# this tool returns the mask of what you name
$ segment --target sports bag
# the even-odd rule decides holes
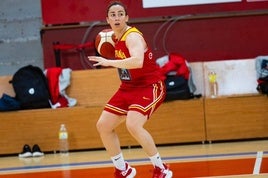
[[[193,97],[190,91],[188,83],[188,79],[187,81],[183,76],[172,75],[174,76],[167,76],[165,81],[166,89],[166,96],[165,101],[180,100],[184,100],[188,99],[193,98]]]
[[[10,82],[13,86],[16,95],[15,98],[19,101],[21,105],[21,109],[31,109],[42,108],[46,108],[50,107],[49,100],[50,96],[49,92],[46,78],[43,72],[39,67],[30,65],[28,65],[21,68],[14,74],[12,79]]]
[[[193,81],[192,70],[190,66],[186,60],[181,56],[180,55],[175,53],[172,53],[167,56],[160,58],[156,61],[160,68],[162,74],[165,79],[166,91],[166,97],[165,101],[179,100],[183,100],[195,98],[199,98],[203,95],[199,94],[194,94],[195,90],[196,92],[196,87]]]
[[[257,74],[257,79],[258,85],[257,83],[257,88],[256,88],[258,92],[262,94],[267,94],[268,96],[268,56],[259,56],[256,58],[255,65],[255,66]]]
[[[258,81],[257,90],[259,93],[268,95],[268,76],[267,76],[263,78],[259,78]]]

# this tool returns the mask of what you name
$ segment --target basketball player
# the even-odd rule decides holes
[[[121,151],[118,137],[114,129],[123,122],[122,116],[126,115],[125,123],[129,132],[138,142],[142,147],[150,159],[154,167],[153,178],[172,178],[172,171],[169,170],[167,165],[163,163],[156,147],[153,139],[149,132],[144,129],[144,125],[148,120],[153,112],[161,105],[165,97],[165,87],[160,74],[158,66],[156,64],[151,51],[148,47],[143,37],[142,33],[135,28],[127,25],[129,18],[125,5],[120,2],[115,1],[110,4],[107,9],[107,15],[106,19],[116,36],[117,41],[115,45],[115,60],[111,60],[96,56],[88,56],[89,60],[96,62],[94,66],[110,66],[118,68],[121,84],[118,90],[106,105],[97,123],[97,128],[103,143],[113,162],[116,169],[114,174],[115,178],[133,178],[136,174],[136,170],[127,163],[125,161]]]

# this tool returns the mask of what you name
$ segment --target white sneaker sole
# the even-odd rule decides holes
[[[35,157],[39,157],[44,156],[44,153],[40,152],[33,152],[32,156]]]
[[[166,175],[165,178],[172,178],[173,174],[173,172],[169,170]]]
[[[25,152],[27,153],[23,153],[19,154],[19,158],[25,158],[32,157],[32,153],[30,152]]]

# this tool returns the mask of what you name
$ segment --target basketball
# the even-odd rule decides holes
[[[95,47],[97,51],[101,56],[105,58],[109,58],[114,59],[115,57],[115,47],[114,49],[115,41],[116,41],[115,38],[114,31],[113,33],[112,29],[105,29],[101,31],[97,34],[97,35],[95,39]]]

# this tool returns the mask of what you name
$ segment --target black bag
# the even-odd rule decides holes
[[[268,76],[267,76],[263,78],[259,78],[259,84],[257,86],[257,91],[262,94],[267,94],[268,96]]]
[[[167,76],[165,81],[166,89],[166,96],[165,101],[180,100],[184,100],[188,99],[193,98],[193,94],[191,94],[189,87],[188,82],[183,76],[179,76],[173,75],[175,76]]]
[[[7,94],[3,93],[2,97],[0,99],[0,111],[8,111],[19,110],[20,108],[20,104],[14,97],[10,96]]]
[[[23,109],[31,109],[42,108],[46,108],[50,107],[49,100],[50,97],[48,87],[47,80],[42,70],[38,67],[30,65],[21,68],[14,74],[12,79],[10,82],[13,86],[16,95],[16,99],[20,102],[22,110]]]
[[[268,56],[260,56],[256,58],[255,64],[257,75],[257,82],[258,82],[256,90],[261,94],[267,94],[268,96]]]

